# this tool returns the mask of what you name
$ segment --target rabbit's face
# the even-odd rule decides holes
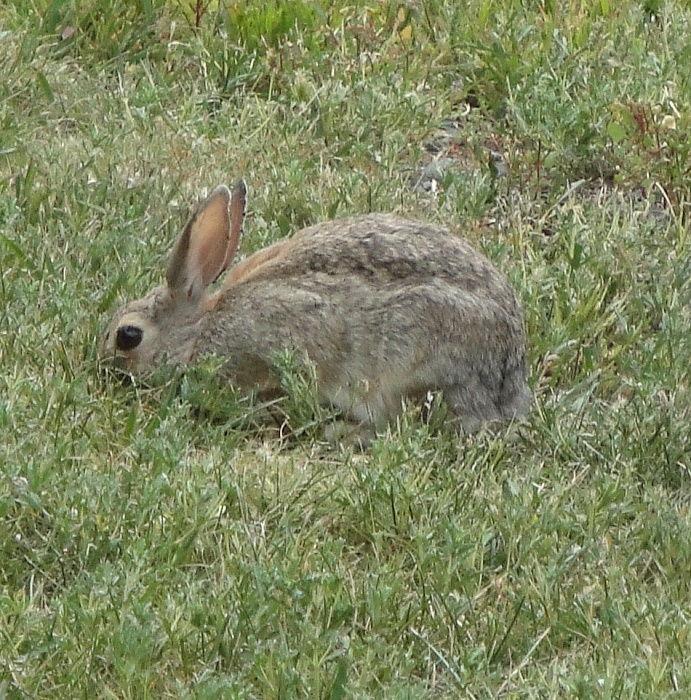
[[[178,303],[166,285],[153,290],[147,297],[127,304],[117,311],[103,335],[100,346],[100,356],[104,363],[133,375],[139,375],[155,369],[165,362],[183,363],[190,360],[196,328],[200,315],[187,305]]]
[[[199,207],[184,229],[173,251],[166,274],[166,284],[155,289],[146,298],[126,304],[115,314],[101,340],[100,355],[104,362],[131,374],[136,375],[152,371],[165,362],[184,364],[192,359],[201,319],[213,309],[216,298],[209,294],[209,287],[227,267],[233,259],[239,243],[245,208],[246,186],[241,180],[231,192],[224,186],[218,186]]]

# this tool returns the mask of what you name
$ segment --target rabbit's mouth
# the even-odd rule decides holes
[[[130,364],[127,357],[116,355],[109,355],[111,356],[102,357],[99,364],[99,368],[102,378],[107,381],[114,379],[120,382],[124,385],[129,385],[135,383],[135,376],[129,368]]]

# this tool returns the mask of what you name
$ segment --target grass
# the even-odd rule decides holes
[[[33,0],[0,6],[0,696],[8,698],[471,698],[518,697],[686,698],[691,692],[690,406],[691,288],[689,153],[691,12],[683,2],[516,3],[425,0],[414,3],[208,3]],[[290,441],[251,427],[246,407],[231,396],[210,397],[231,412],[226,422],[200,419],[193,409],[201,389],[191,378],[180,393],[103,384],[94,352],[101,327],[119,300],[142,294],[162,278],[164,256],[200,192],[243,176],[250,188],[245,255],[311,222],[348,213],[391,210],[451,225],[491,256],[512,278],[525,304],[536,406],[527,424],[507,437],[483,433],[459,442],[410,415],[364,454],[331,452],[316,440],[308,387],[296,383],[289,408],[297,434]],[[444,165],[426,189],[410,185],[433,158]],[[489,151],[501,154],[504,175],[489,167]]]

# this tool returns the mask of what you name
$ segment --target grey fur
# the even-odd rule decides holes
[[[271,365],[276,352],[287,348],[299,351],[315,364],[321,400],[339,407],[351,422],[378,427],[398,416],[405,398],[420,399],[430,391],[441,390],[449,408],[464,430],[472,431],[484,422],[514,419],[527,413],[533,401],[526,383],[525,339],[521,309],[511,285],[489,260],[458,237],[441,227],[379,213],[317,223],[231,267],[220,292],[196,295],[191,281],[186,288],[159,287],[144,299],[127,305],[117,312],[103,338],[101,356],[134,374],[150,370],[165,361],[186,364],[211,353],[224,359],[219,378],[247,391],[271,392],[277,389]],[[206,208],[231,206],[230,192],[221,186],[201,206],[181,236],[194,239],[195,221]],[[142,344],[131,351],[118,350],[115,340],[119,326],[133,325],[143,330]],[[182,275],[179,251],[190,244],[179,242],[167,278],[188,278],[196,268],[189,263]],[[224,231],[227,239],[240,233]]]

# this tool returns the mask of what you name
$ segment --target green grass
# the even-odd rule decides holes
[[[687,698],[691,693],[691,457],[691,261],[690,220],[691,11],[685,2],[422,2],[213,3],[13,0],[0,10],[0,698],[42,698]],[[526,425],[506,436],[481,433],[461,442],[410,415],[364,454],[329,451],[317,440],[309,386],[296,383],[287,409],[294,434],[288,439],[254,425],[248,408],[231,395],[211,396],[191,377],[179,392],[103,383],[94,351],[103,324],[119,301],[145,292],[162,278],[165,255],[201,190],[244,177],[251,191],[244,255],[319,219],[371,210],[394,211],[451,225],[490,255],[513,280],[525,305],[536,407]],[[443,176],[427,191],[409,184],[433,156],[425,149],[448,118],[459,126],[445,136]],[[226,421],[198,417],[199,396],[226,412]],[[508,173],[497,178],[488,165],[490,150],[502,153]]]

